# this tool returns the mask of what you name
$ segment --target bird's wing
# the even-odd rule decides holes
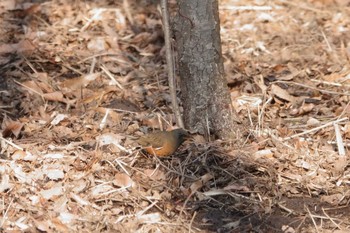
[[[147,135],[143,137],[136,141],[141,145],[144,146],[152,146],[154,148],[161,148],[163,145],[163,140],[164,134],[163,136],[162,132],[157,132],[159,133],[155,133]]]

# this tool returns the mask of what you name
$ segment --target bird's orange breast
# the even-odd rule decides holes
[[[168,156],[174,153],[182,143],[184,141],[184,137],[183,136],[187,134],[183,129],[175,129],[177,130],[169,131],[162,131],[146,135],[138,140],[139,143],[144,146],[143,150],[152,155],[156,155],[161,157]]]
[[[147,153],[152,155],[156,155],[160,157],[168,156],[174,153],[178,147],[177,145],[167,142],[162,145],[164,146],[157,148],[153,148],[155,147],[150,146],[143,148]]]

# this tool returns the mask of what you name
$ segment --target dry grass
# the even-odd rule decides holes
[[[231,142],[214,141],[207,143],[197,134],[183,145],[176,155],[163,159],[146,156],[136,149],[133,140],[149,129],[170,127],[174,121],[169,102],[161,21],[157,7],[150,1],[74,1],[58,0],[39,3],[24,2],[14,5],[11,0],[0,2],[1,31],[0,40],[0,118],[2,125],[0,174],[1,206],[0,228],[5,232],[216,232],[349,232],[350,171],[348,165],[349,109],[350,2],[345,0],[327,1],[244,1],[244,5],[238,5],[236,1],[221,1],[220,10],[225,66],[233,103],[248,130],[244,145],[236,146]]]

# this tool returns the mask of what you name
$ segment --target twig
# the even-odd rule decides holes
[[[169,17],[168,8],[168,4],[167,0],[161,0],[160,3],[162,15],[163,26],[166,51],[166,57],[168,74],[168,78],[170,94],[172,102],[172,105],[173,111],[175,115],[176,122],[179,127],[184,128],[184,124],[181,116],[179,106],[177,102],[176,90],[174,70],[173,53],[171,48],[170,35]]]
[[[329,53],[330,52],[332,52],[333,51],[328,39],[327,38],[323,30],[321,30],[322,35],[327,45]]]
[[[278,6],[274,7],[270,6],[236,6],[228,5],[224,5],[218,8],[221,10],[225,10],[242,11],[246,10],[253,11],[269,11],[278,9],[282,9],[282,7]]]
[[[100,130],[104,129],[104,128],[106,125],[107,118],[109,114],[110,109],[107,108],[107,109],[104,116],[101,121],[100,125],[99,126]]]
[[[178,215],[177,220],[179,222],[181,218],[181,216],[184,211],[185,207],[186,207],[188,202],[190,199],[196,192],[191,192],[191,193],[186,199]]]
[[[72,67],[71,65],[63,63],[62,66],[63,66],[68,69],[75,72],[76,73],[82,76],[85,75],[84,73],[79,70]]]
[[[305,131],[301,133],[296,134],[285,138],[284,137],[283,141],[289,140],[300,136],[303,135],[316,131],[317,131],[321,129],[329,126],[335,123],[338,123],[342,121],[348,120],[348,118],[346,117],[344,118],[343,118],[330,122],[327,123],[318,127]]]
[[[81,64],[85,62],[94,58],[98,58],[106,56],[109,56],[114,58],[113,61],[119,64],[123,64],[123,65],[131,67],[132,62],[131,60],[135,61],[139,60],[137,58],[130,54],[124,53],[123,52],[117,53],[109,52],[105,52],[103,53],[95,54],[91,56],[85,58],[78,61],[76,64]],[[118,57],[124,57],[124,58],[128,57],[131,58],[127,61],[120,58],[118,60]]]
[[[241,199],[254,203],[261,203],[259,201],[245,196],[240,194],[225,190],[221,189],[215,189],[217,190],[212,190],[204,192],[202,194],[208,197],[220,195],[228,195],[236,199]]]
[[[333,219],[334,218],[331,218],[325,211],[323,207],[322,210],[325,216],[328,217],[328,218],[339,230],[343,230],[342,229]]]
[[[7,215],[9,210],[10,209],[13,202],[14,198],[12,198],[7,208],[6,207],[5,213],[3,210],[2,220],[0,226],[1,227],[4,225],[5,221],[6,219],[7,221],[8,217]]]
[[[273,83],[281,83],[295,85],[310,89],[320,91],[318,92],[331,94],[338,95],[343,95],[350,96],[350,93],[348,92],[343,93],[339,92],[325,90],[315,87],[314,87],[307,85],[291,81],[277,81]]]
[[[42,98],[43,102],[45,102],[45,101],[44,97],[42,93],[40,93],[34,89],[27,86],[15,80],[13,80],[14,82],[23,87],[34,93],[38,95]]]
[[[97,60],[96,62],[96,57],[93,57],[92,59],[92,63],[90,67],[89,74],[92,74],[95,68],[96,64]]]
[[[319,9],[308,6],[302,5],[298,3],[295,3],[291,1],[285,0],[279,0],[279,2],[290,5],[296,7],[300,8],[300,9],[312,11],[318,13],[331,14],[331,12],[327,11],[319,10]]]
[[[24,149],[10,141],[2,137],[0,137],[0,140],[2,140],[6,142],[8,144],[19,150],[24,151]]]
[[[145,211],[146,212],[158,203],[158,202],[157,200],[153,202],[149,199],[147,200],[151,202],[151,205],[150,205],[137,213],[136,216],[136,217],[140,217],[140,216],[144,215]]]
[[[129,1],[127,0],[123,0],[123,8],[125,12],[126,16],[132,26],[134,24],[134,20],[131,13]]]
[[[333,141],[327,141],[328,144],[333,145],[337,145],[337,142]],[[344,143],[345,148],[346,147],[350,147],[350,143]]]
[[[272,100],[274,98],[270,97],[263,105],[260,112],[259,111],[258,118],[258,126],[259,130],[258,133],[259,137],[261,135],[260,133],[260,129],[264,128],[263,127],[264,120],[264,116],[265,110],[267,106]]]
[[[120,89],[124,90],[123,86],[117,81],[109,70],[103,65],[100,66],[100,67],[105,73],[112,81],[113,83],[117,85]]]
[[[282,209],[289,213],[288,215],[290,214],[294,214],[296,213],[292,210],[288,208],[280,203],[276,204]]]
[[[206,119],[205,117],[206,123],[207,135],[207,139],[209,143],[210,141],[210,130],[209,121],[208,112],[208,108],[206,111]]]
[[[21,57],[25,60],[26,63],[31,69],[35,74],[38,74],[38,71],[35,69],[33,65],[26,57],[22,55]]]
[[[341,135],[339,126],[338,124],[334,122],[333,124],[335,132],[337,145],[338,148],[338,152],[340,157],[344,157],[345,156],[345,152],[343,140]]]
[[[322,84],[326,85],[330,85],[339,87],[343,86],[343,84],[334,82],[324,81],[325,80],[310,79],[310,81],[311,81]],[[347,84],[346,86],[348,86]]]
[[[316,232],[319,233],[317,225],[314,219],[314,217],[311,213],[309,209],[310,208],[306,208],[308,212],[309,216],[311,219],[315,227]]]
[[[189,225],[189,230],[188,231],[189,233],[193,231],[191,230],[193,222],[197,214],[197,212],[195,211]]]
[[[130,174],[123,165],[122,162],[117,159],[115,159],[114,162],[116,162],[123,171],[129,176],[130,176]]]
[[[345,107],[343,109],[342,113],[337,117],[338,119],[344,116],[347,112],[347,110],[350,104],[350,100]]]

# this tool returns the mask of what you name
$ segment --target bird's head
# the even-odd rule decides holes
[[[174,132],[174,133],[179,140],[180,144],[181,143],[186,140],[189,136],[189,133],[185,130],[181,128],[179,128],[172,131]]]

